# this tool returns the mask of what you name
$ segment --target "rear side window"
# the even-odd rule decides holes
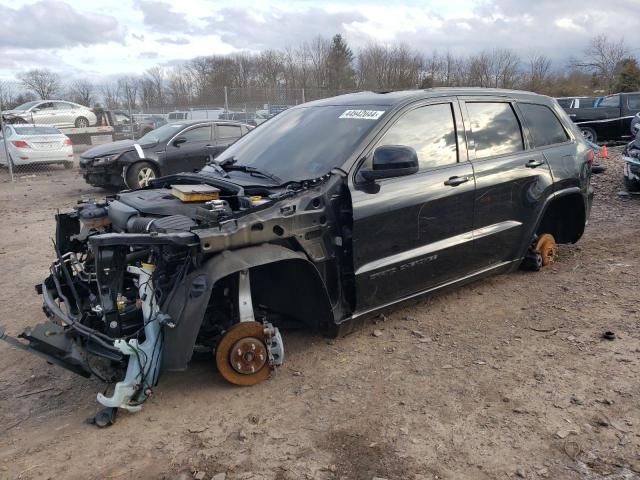
[[[640,110],[640,95],[629,95],[628,98],[628,107],[635,110],[636,109]]]
[[[412,147],[416,150],[421,169],[441,166],[456,163],[458,159],[455,124],[451,104],[430,105],[414,109],[401,117],[385,134],[378,145],[400,145]]]
[[[217,138],[222,139],[239,138],[241,135],[241,131],[240,126],[228,125],[217,125]]]
[[[566,142],[569,138],[564,128],[552,110],[543,105],[533,104],[518,104],[523,114],[531,135],[535,147],[541,147]]]
[[[509,103],[497,102],[468,102],[466,106],[469,114],[472,133],[471,136],[474,142],[477,159],[517,152],[524,150],[522,134],[518,120],[512,107]]]

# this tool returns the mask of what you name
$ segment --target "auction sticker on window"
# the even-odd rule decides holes
[[[380,118],[386,111],[370,110],[347,110],[342,114],[340,115],[339,119],[355,119],[376,120]]]

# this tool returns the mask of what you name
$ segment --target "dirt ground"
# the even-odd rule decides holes
[[[332,340],[301,333],[285,335],[286,363],[270,380],[250,388],[231,387],[220,378],[212,360],[195,361],[187,372],[165,375],[140,414],[121,413],[115,426],[102,430],[82,422],[98,410],[94,395],[105,387],[100,382],[80,378],[27,353],[0,344],[0,479],[222,479],[409,479],[640,479],[640,323],[638,293],[640,198],[619,196],[622,164],[613,151],[605,174],[594,177],[596,197],[588,231],[577,246],[561,247],[558,263],[539,273],[522,272],[490,278],[449,293],[438,295],[371,320],[366,326],[348,337]],[[75,172],[55,167],[21,175],[14,187],[0,171],[0,321],[12,335],[42,320],[41,301],[32,287],[42,280],[52,257],[53,215],[57,208],[72,206],[81,195],[100,196],[105,192],[87,187]],[[613,342],[600,338],[605,331],[616,332]]]

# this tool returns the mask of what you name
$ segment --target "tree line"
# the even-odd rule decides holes
[[[509,48],[499,48],[463,55],[435,51],[427,55],[404,44],[388,44],[371,43],[355,52],[340,34],[330,38],[319,36],[300,45],[279,50],[270,49],[255,54],[243,52],[226,55],[213,55],[194,58],[174,67],[156,66],[139,75],[126,75],[97,84],[84,79],[65,83],[59,74],[45,69],[30,70],[17,75],[19,89],[6,82],[0,84],[0,102],[5,109],[32,99],[64,98],[85,105],[101,104],[110,108],[180,107],[221,104],[225,98],[223,87],[241,91],[247,100],[266,101],[278,91],[306,91],[305,100],[356,90],[391,90],[445,86],[460,87],[465,86],[522,89],[554,96],[591,96],[623,91],[640,90],[640,68],[637,59],[622,40],[612,40],[603,35],[592,38],[584,51],[565,65],[554,65],[549,57],[539,52],[524,57]]]

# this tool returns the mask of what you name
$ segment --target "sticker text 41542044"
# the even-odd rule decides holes
[[[339,116],[340,119],[355,119],[376,120],[380,118],[385,112],[376,110],[347,110]]]

